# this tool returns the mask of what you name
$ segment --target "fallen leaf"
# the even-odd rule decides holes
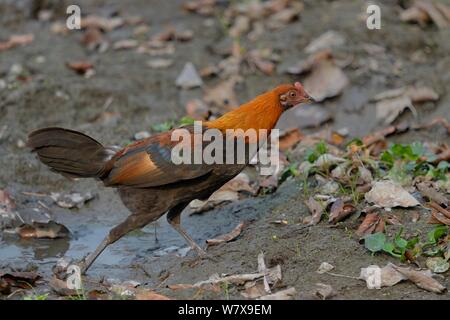
[[[321,283],[317,283],[316,282],[315,287],[313,294],[323,300],[325,300],[331,298],[336,295],[337,295],[337,293],[333,288],[331,285],[329,285]]]
[[[176,85],[184,89],[193,89],[191,88],[199,87],[203,85],[203,82],[194,66],[191,62],[187,62],[189,63],[186,63],[182,71],[176,80]]]
[[[144,290],[137,293],[136,294],[136,300],[171,300],[170,298],[164,295],[153,292],[155,291],[148,290]]]
[[[85,46],[90,50],[92,50],[103,42],[103,36],[101,31],[97,28],[87,28],[87,29],[84,33],[81,39],[81,43]]]
[[[241,293],[242,296],[249,299],[255,299],[268,294],[264,288],[264,284],[260,282],[249,282],[245,284],[245,288]]]
[[[317,271],[317,273],[322,274],[329,272],[334,269],[334,266],[327,262],[322,262],[319,267]]]
[[[258,256],[257,258],[258,264],[258,272],[263,273],[264,275],[263,279],[264,289],[267,293],[272,293],[271,289],[281,283],[282,279],[281,267],[282,266],[278,265],[273,268],[267,268],[264,259],[264,253],[261,252]]]
[[[386,208],[401,207],[413,207],[420,204],[415,198],[399,185],[389,180],[384,181],[378,181],[374,184],[369,192],[365,194],[365,198],[369,203],[373,203],[378,206]]]
[[[74,296],[78,295],[78,291],[74,289],[70,289],[67,285],[67,281],[62,280],[58,278],[54,275],[49,282],[49,287],[53,290],[58,294],[62,296]]]
[[[256,187],[250,186],[250,179],[246,173],[240,172],[236,177],[229,181],[218,190],[213,193],[206,201],[199,200],[195,200],[190,203],[189,206],[192,210],[191,209],[191,214],[203,212],[211,209],[220,204],[224,202],[233,201],[239,200],[239,194],[242,192],[250,193],[251,195],[255,195],[257,191]]]
[[[368,266],[367,268],[361,268],[361,270],[359,278],[366,281],[367,287],[369,289],[380,289],[383,287],[389,287],[394,285],[408,278],[395,270],[391,264],[387,264],[385,267],[381,268],[379,266],[375,265]]]
[[[435,273],[443,273],[449,270],[450,266],[450,263],[443,258],[441,257],[428,257],[426,261],[426,265],[428,269]]]
[[[345,38],[339,33],[335,31],[330,30],[316,38],[309,44],[304,48],[305,52],[311,54],[325,49],[329,49],[342,46],[345,44]]]
[[[437,223],[444,224],[448,226],[450,226],[450,218],[445,215],[441,210],[440,210],[435,209],[431,211],[432,217],[435,221],[430,222],[433,223]]]
[[[405,268],[392,265],[394,269],[403,275],[409,280],[413,282],[418,287],[431,292],[438,293],[442,293],[446,291],[446,287],[445,287],[436,280],[432,278],[430,272],[414,270],[410,268]]]
[[[240,222],[233,230],[228,233],[213,239],[210,239],[206,240],[206,242],[208,246],[212,246],[227,242],[229,242],[237,238],[242,232],[246,225],[246,223],[244,222]]]
[[[416,185],[417,188],[422,195],[430,200],[435,202],[439,205],[441,205],[448,206],[450,202],[448,198],[444,195],[434,188],[432,184],[428,184],[424,182],[421,182]]]
[[[76,193],[78,192],[67,194],[53,192],[50,194],[50,198],[59,206],[63,208],[67,208],[70,209],[75,208],[75,207],[79,209],[85,205],[85,204],[93,199],[94,199],[95,195],[90,192],[88,192],[84,194]]]
[[[294,299],[294,298],[297,293],[296,289],[294,287],[279,291],[275,293],[263,296],[258,299],[260,300],[290,300]]]
[[[330,59],[319,60],[321,61],[314,65],[310,74],[305,78],[304,83],[305,90],[318,102],[320,102],[326,99],[339,95],[348,84],[349,80],[343,71]]]
[[[301,140],[303,136],[298,128],[294,128],[284,132],[279,138],[279,148],[281,151],[285,151],[290,149],[296,145]]]
[[[321,203],[317,201],[312,197],[310,197],[305,203],[312,215],[303,219],[303,223],[310,225],[314,225],[320,222],[324,209]]]
[[[227,110],[231,110],[239,106],[239,104],[234,88],[238,80],[236,77],[231,77],[215,86],[205,89],[204,100],[207,104],[217,107],[221,114],[222,113]]]
[[[95,15],[89,15],[81,18],[81,28],[96,28],[101,29],[106,32],[108,32],[120,27],[125,23],[124,19],[123,19],[119,17],[107,18]]]
[[[337,199],[332,205],[330,211],[329,219],[328,222],[334,224],[344,219],[351,214],[355,212],[356,212],[356,208],[351,204],[345,204],[342,199]]]
[[[406,109],[411,110],[415,116],[415,110],[412,103],[419,103],[427,101],[435,101],[439,99],[439,95],[431,88],[425,87],[410,86],[401,88],[384,91],[376,95],[373,99],[376,103],[375,107],[377,119],[383,120],[385,124],[390,124]]]
[[[138,41],[133,39],[125,39],[117,41],[113,44],[113,49],[118,50],[125,50],[134,48],[138,46]]]
[[[86,61],[78,61],[74,62],[68,62],[66,65],[68,68],[74,71],[79,74],[83,75],[87,73],[88,71],[93,69],[94,67],[95,66],[91,63]]]
[[[376,110],[376,117],[379,121],[383,121],[384,124],[390,124],[406,109],[410,109],[415,115],[415,110],[411,100],[408,96],[400,96],[398,97],[384,100],[377,102],[375,106]]]
[[[87,299],[90,300],[110,300],[111,298],[108,293],[108,292],[104,290],[94,289],[95,290],[90,290],[87,294]]]
[[[136,52],[144,54],[148,54],[152,56],[173,55],[175,51],[175,47],[174,47],[173,43],[166,42],[160,41],[156,41],[152,40],[154,41],[149,41],[142,44],[136,49]]]
[[[147,66],[148,66],[153,69],[161,69],[171,67],[169,66],[173,65],[173,60],[169,59],[158,58],[150,60],[149,60],[146,62]]]
[[[235,38],[239,37],[243,34],[247,33],[250,29],[251,23],[251,21],[249,17],[245,15],[239,15],[239,16],[235,18],[233,24],[230,28],[228,32],[230,36]]]
[[[0,52],[8,50],[18,46],[26,45],[34,41],[34,35],[32,34],[24,34],[22,35],[14,35],[10,36],[9,40],[1,42],[0,43]]]
[[[368,213],[356,231],[355,234],[359,236],[360,237],[370,234],[384,231],[385,224],[384,220],[380,217],[378,213]]]
[[[37,222],[35,221],[30,224],[24,224],[17,228],[16,229],[16,233],[22,238],[46,238],[51,239],[64,238],[69,236],[70,232],[65,226],[54,221],[51,220],[47,222]]]
[[[450,19],[448,15],[448,10],[450,10],[448,7],[440,3],[439,6],[433,2],[429,1],[417,0],[414,2],[414,6],[421,10],[425,12],[438,27],[444,29],[450,27]]]
[[[4,291],[9,287],[17,287],[25,289],[29,289],[34,286],[37,280],[41,279],[41,275],[35,272],[4,272],[0,271],[0,281],[3,281]]]
[[[4,294],[5,295],[10,294],[11,290],[11,286],[4,280],[0,278],[0,294]]]
[[[185,107],[187,116],[195,120],[207,120],[210,114],[210,111],[206,103],[199,99],[195,99],[188,101]]]

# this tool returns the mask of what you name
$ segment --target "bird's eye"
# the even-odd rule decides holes
[[[295,98],[296,96],[296,92],[295,91],[291,91],[289,94],[289,95],[291,98]]]

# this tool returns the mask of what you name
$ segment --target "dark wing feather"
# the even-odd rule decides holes
[[[172,162],[171,158],[172,148],[179,142],[170,140],[172,130],[137,142],[123,149],[116,154],[111,161],[111,170],[103,179],[106,186],[117,186],[119,185],[137,187],[153,187],[165,185],[185,180],[194,179],[207,174],[213,170],[213,166],[202,164],[181,164],[177,165]],[[192,127],[187,129],[192,132]]]

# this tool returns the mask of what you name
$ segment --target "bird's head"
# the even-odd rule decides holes
[[[310,103],[315,102],[313,98],[308,94],[306,92],[303,86],[299,82],[295,82],[293,85],[289,84],[280,85],[274,90],[278,96],[279,101],[284,110],[286,110],[295,106],[302,103]]]

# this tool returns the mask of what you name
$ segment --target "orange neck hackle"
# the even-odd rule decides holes
[[[279,99],[280,94],[288,90],[293,86],[291,85],[281,85],[274,89],[258,96],[254,99],[242,105],[238,108],[225,114],[216,120],[206,122],[206,126],[210,128],[215,128],[224,131],[227,129],[241,129],[245,131],[249,129],[254,129],[256,130],[265,129],[269,131],[274,128],[279,118],[284,111]]]

